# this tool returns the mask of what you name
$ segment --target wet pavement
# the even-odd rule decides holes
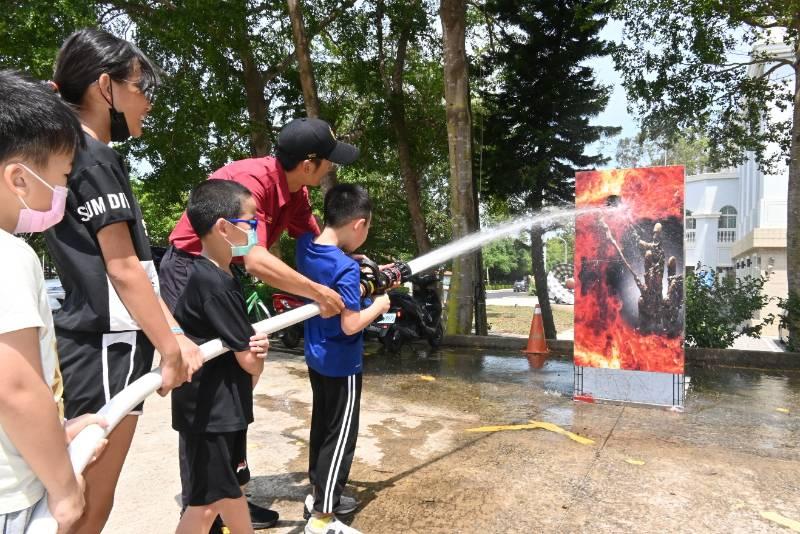
[[[460,349],[431,352],[421,345],[390,356],[368,343],[358,447],[347,492],[363,502],[351,525],[365,532],[790,532],[775,520],[800,520],[800,373],[721,369],[689,370],[690,385],[684,412],[639,406],[572,402],[573,367],[568,360],[552,360],[536,371],[518,354]],[[302,533],[302,501],[308,489],[305,478],[311,395],[301,351],[272,350],[266,372],[256,390],[255,423],[250,427],[248,453],[253,478],[249,490],[256,502],[279,510],[282,520],[275,532]],[[169,400],[149,399],[118,489],[116,505],[106,533],[173,532],[178,516],[177,434],[169,428]],[[582,444],[565,435],[542,429],[475,433],[466,430],[487,425],[527,424],[531,421],[553,423],[594,443]]]

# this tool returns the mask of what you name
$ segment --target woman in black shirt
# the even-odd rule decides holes
[[[154,66],[135,45],[102,31],[84,28],[65,40],[56,60],[54,82],[63,99],[75,109],[84,130],[86,148],[78,150],[68,182],[69,194],[64,219],[45,236],[66,293],[64,304],[54,316],[64,387],[65,412],[68,418],[89,412],[97,412],[110,398],[151,369],[154,347],[161,354],[162,394],[181,384],[203,363],[198,347],[184,335],[158,295],[158,280],[137,201],[133,195],[124,161],[107,143],[142,135],[142,122],[151,107],[152,92],[158,81]],[[110,514],[115,488],[141,412],[140,406],[111,432],[105,453],[85,471],[87,511],[75,528],[78,533],[100,533]]]

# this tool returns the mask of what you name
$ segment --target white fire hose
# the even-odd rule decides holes
[[[112,398],[98,413],[108,424],[107,429],[95,424],[87,426],[73,439],[68,448],[70,459],[76,473],[82,473],[94,454],[98,442],[108,436],[124,417],[147,397],[160,388],[162,384],[160,369],[156,369],[138,379]],[[316,304],[308,304],[252,325],[257,333],[270,334],[320,314],[320,307]],[[57,523],[50,513],[46,497],[35,508],[31,521],[26,530],[26,534],[55,534],[57,530]],[[228,351],[219,338],[200,345],[204,363]]]

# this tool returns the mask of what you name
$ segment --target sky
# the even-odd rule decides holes
[[[606,110],[590,121],[591,125],[612,126],[622,127],[621,133],[616,137],[612,138],[604,143],[595,143],[587,148],[587,153],[595,153],[599,150],[605,155],[613,158],[606,166],[610,168],[615,167],[614,154],[618,140],[624,137],[633,137],[638,131],[638,126],[635,119],[627,110],[628,103],[620,75],[615,71],[613,59],[609,56],[601,58],[596,58],[589,64],[593,67],[598,82],[612,87],[612,94],[608,104]],[[623,22],[611,19],[600,34],[601,38],[609,41],[620,42],[622,38]]]

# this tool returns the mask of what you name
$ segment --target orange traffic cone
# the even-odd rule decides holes
[[[536,304],[530,330],[527,347],[523,352],[527,355],[528,361],[533,368],[542,368],[549,352],[547,346],[544,333],[541,311],[539,304]]]

